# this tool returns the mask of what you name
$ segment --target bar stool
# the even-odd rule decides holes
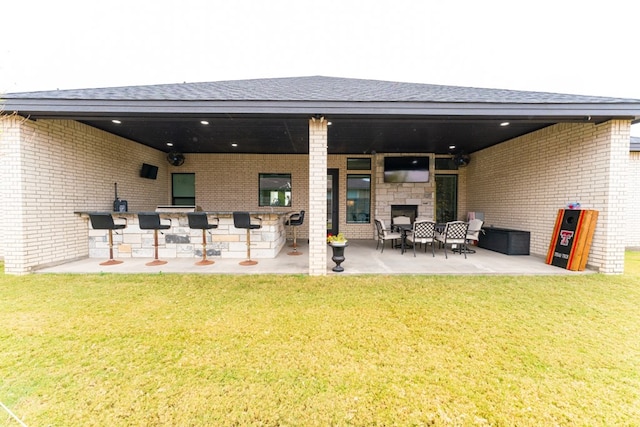
[[[285,223],[285,225],[293,227],[293,251],[289,252],[288,255],[301,255],[302,253],[297,251],[297,235],[296,233],[297,227],[301,226],[304,222],[305,210],[301,210],[300,213],[293,213]]]
[[[259,224],[251,223],[251,219],[248,212],[236,212],[238,211],[234,212],[233,211],[234,227],[240,229],[246,229],[247,259],[238,264],[245,266],[254,265],[258,263],[257,261],[251,260],[250,251],[250,231],[253,229],[261,229],[262,218],[255,218],[260,221]]]
[[[109,260],[100,263],[100,265],[114,265],[122,263],[123,261],[114,259],[113,254],[113,231],[126,228],[126,218],[121,218],[125,220],[125,224],[115,224],[111,213],[89,213],[90,221],[93,229],[108,230],[109,246]]]
[[[167,261],[161,260],[158,259],[158,230],[165,230],[170,228],[172,224],[161,224],[160,218],[158,213],[154,212],[143,212],[139,213],[138,212],[139,226],[140,229],[149,229],[154,230],[154,260],[145,264],[148,266],[153,266],[162,265],[167,263]]]
[[[207,214],[204,212],[188,212],[187,214],[189,226],[192,229],[202,229],[202,260],[195,263],[197,265],[209,265],[214,264],[214,260],[207,260],[206,243],[207,245],[206,236],[207,230],[213,229],[217,228],[219,223],[219,218],[214,218],[216,223],[209,223]]]

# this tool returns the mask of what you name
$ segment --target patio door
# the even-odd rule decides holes
[[[453,221],[457,219],[457,204],[458,182],[458,176],[453,174],[435,174],[436,192],[436,223],[444,223],[449,221]]]
[[[327,172],[327,234],[337,235],[339,231],[338,225],[339,221],[338,215],[339,209],[339,197],[338,193],[339,173],[339,169],[328,169]]]

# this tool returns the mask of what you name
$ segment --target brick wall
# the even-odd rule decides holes
[[[3,241],[6,272],[17,274],[27,273],[37,266],[56,264],[88,255],[87,221],[73,212],[91,210],[111,210],[114,197],[114,182],[118,183],[119,196],[129,201],[129,210],[148,210],[166,202],[167,169],[163,153],[73,121],[47,120],[31,121],[16,117],[6,117],[1,121],[0,150],[2,159]],[[158,180],[149,180],[138,177],[143,162],[159,165]]]
[[[128,201],[129,212],[151,210],[171,202],[171,172],[196,173],[196,202],[203,210],[218,211],[269,209],[258,207],[258,173],[292,173],[293,198],[291,207],[273,208],[277,212],[309,209],[309,156],[302,155],[187,154],[185,163],[179,167],[169,166],[161,152],[73,121],[55,120],[26,121],[17,117],[9,118],[5,116],[2,122],[0,159],[3,187],[2,223],[11,225],[2,228],[0,254],[5,257],[5,270],[19,275],[40,267],[88,256],[87,221],[73,212],[88,211],[111,211],[114,197],[114,183],[118,182],[118,196]],[[327,160],[319,168],[323,170],[321,178],[316,177],[315,185],[321,185],[316,215],[309,216],[298,232],[301,238],[309,238],[309,218],[316,217],[326,227],[325,197]],[[331,167],[341,168],[341,194],[346,194],[346,157],[333,155]],[[149,163],[159,167],[157,180],[139,178],[141,163]],[[350,225],[348,232],[352,238],[371,237],[370,225]],[[317,145],[326,152],[326,124],[316,131]],[[343,214],[341,227],[346,228]],[[315,159],[316,164],[324,154]]]
[[[128,200],[130,212],[153,210],[158,205],[169,204],[171,199],[171,172],[196,172],[196,203],[206,210],[258,209],[258,172],[292,173],[293,206],[276,210],[306,210],[310,213],[300,232],[302,238],[309,237],[309,226],[315,226],[322,237],[326,226],[326,167],[340,169],[340,229],[351,238],[371,238],[374,232],[372,224],[347,224],[345,220],[346,174],[346,156],[326,156],[326,123],[310,122],[310,155],[239,155],[187,154],[185,163],[179,167],[170,167],[161,152],[73,121],[47,120],[31,121],[5,115],[0,124],[0,166],[3,228],[0,237],[0,256],[5,256],[5,271],[16,274],[29,272],[35,267],[88,256],[87,221],[73,212],[92,210],[112,210],[113,183],[118,182],[119,197]],[[627,171],[629,160],[629,121],[613,121],[602,124],[559,124],[473,154],[471,163],[459,171],[459,218],[464,219],[467,211],[484,211],[486,224],[530,230],[532,234],[532,253],[545,256],[557,210],[570,201],[580,201],[583,206],[601,212],[588,265],[613,274],[622,271],[625,244],[629,241],[626,225]],[[433,215],[433,179],[427,184],[383,184],[381,154],[372,158],[372,215],[389,216],[384,207],[393,204],[419,204],[420,215]],[[326,268],[326,245],[319,240],[313,244],[309,255],[318,274]],[[157,180],[139,178],[142,162],[159,166]],[[629,170],[630,178],[636,178],[637,171]],[[640,158],[632,156],[631,163],[640,163]],[[312,177],[309,182],[309,163]]]
[[[626,174],[628,157],[630,123],[626,121],[612,121],[600,125],[588,124],[558,124],[473,154],[471,162],[466,168],[466,210],[485,212],[485,226],[497,226],[531,231],[531,254],[546,255],[558,209],[573,201],[581,202],[583,208],[599,210],[599,216],[588,265],[606,273],[619,273],[623,271],[624,255],[624,206],[626,198]]]
[[[263,210],[268,210],[272,209],[276,212],[298,211],[304,209],[308,209],[309,190],[308,169],[308,155],[225,154],[185,154],[185,164],[178,167],[169,167],[169,175],[173,172],[184,173],[195,173],[196,204],[206,211]],[[291,174],[292,192],[291,207],[259,207],[258,193],[260,173],[280,173]],[[169,182],[167,186],[168,196],[170,200],[171,186]]]
[[[625,206],[626,210],[625,214],[626,222],[625,231],[626,229],[626,246],[631,247],[636,249],[640,248],[640,185],[637,184],[640,183],[640,152],[631,152],[629,155],[629,165],[627,182],[633,184],[627,186],[627,195],[628,201]]]

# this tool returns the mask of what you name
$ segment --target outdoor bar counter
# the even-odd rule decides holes
[[[156,210],[163,224],[171,223],[171,227],[159,234],[159,255],[160,259],[183,258],[196,258],[202,256],[202,230],[189,228],[187,212],[200,211],[194,206],[159,206]],[[247,251],[246,240],[246,229],[238,229],[234,227],[232,211],[207,212],[209,223],[215,223],[214,217],[219,219],[218,228],[207,231],[207,257],[216,257],[238,259],[246,258]],[[131,258],[154,258],[154,230],[143,230],[139,229],[137,212],[110,212],[116,223],[127,223],[127,227],[113,234],[114,257],[122,259]],[[262,228],[251,230],[251,257],[256,259],[265,258],[275,258],[286,242],[285,220],[294,212],[249,211],[253,222],[256,217],[262,219]],[[75,212],[87,220],[89,251],[89,258],[109,258],[108,230],[93,230],[89,220],[89,213],[94,211]]]

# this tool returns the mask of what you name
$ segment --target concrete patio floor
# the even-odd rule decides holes
[[[467,255],[466,260],[464,255],[448,253],[448,259],[445,259],[444,249],[437,249],[433,258],[430,246],[425,254],[424,249],[418,248],[415,258],[411,248],[403,254],[399,249],[392,249],[388,241],[383,252],[376,250],[376,240],[351,240],[345,251],[344,272],[336,273],[331,270],[335,265],[331,259],[331,250],[328,251],[327,273],[331,275],[366,274],[486,274],[527,275],[569,275],[594,273],[593,269],[575,272],[546,264],[542,256],[511,256],[474,247],[476,253]],[[121,264],[110,266],[98,265],[105,259],[89,258],[37,270],[36,273],[159,273],[246,274],[308,274],[308,252],[306,243],[300,243],[298,251],[303,255],[293,256],[286,254],[292,250],[287,245],[274,259],[259,259],[259,264],[252,266],[239,266],[240,259],[226,259],[218,257],[211,257],[216,263],[206,266],[198,266],[194,264],[200,258],[179,258],[167,259],[168,263],[160,266],[145,266],[152,259],[134,258],[123,258]]]

